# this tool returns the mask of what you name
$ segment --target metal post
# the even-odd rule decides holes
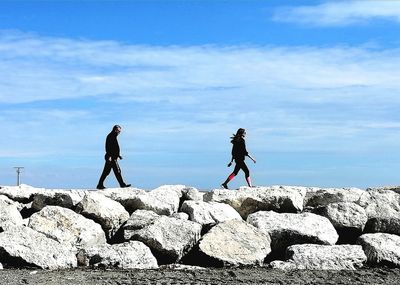
[[[13,167],[16,169],[17,175],[17,186],[20,186],[20,174],[22,171],[23,168],[24,170],[24,167]]]

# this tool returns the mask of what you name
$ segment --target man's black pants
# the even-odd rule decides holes
[[[98,184],[99,186],[103,186],[104,181],[109,174],[110,174],[111,170],[112,169],[118,182],[120,186],[121,187],[125,186],[121,173],[121,170],[116,159],[114,160],[113,158],[110,162],[108,159],[106,159],[103,171]]]

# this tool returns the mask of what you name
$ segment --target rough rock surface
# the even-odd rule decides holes
[[[321,215],[329,219],[337,231],[340,237],[339,240],[344,243],[354,243],[358,237],[362,234],[363,231],[368,218],[364,208],[354,203],[350,202],[339,202],[320,207],[314,210],[314,213]]]
[[[74,251],[67,247],[52,239],[48,238],[43,234],[37,232],[30,228],[21,226],[10,228],[0,234],[0,262],[7,267],[32,266],[44,269],[62,269],[76,267],[77,263],[76,257]]]
[[[200,192],[198,189],[191,187],[187,187],[183,189],[182,192],[184,200],[199,201],[203,201],[203,197],[205,194],[204,192]]]
[[[228,204],[238,211],[245,220],[249,214],[264,210],[273,210],[279,212],[299,212],[303,210],[304,197],[306,193],[306,187],[278,186],[273,186],[271,187],[260,187],[254,188],[242,187],[237,191],[216,189],[204,195],[204,201],[209,202],[218,202]]]
[[[138,209],[149,210],[154,212],[160,215],[165,215],[169,216],[174,213],[178,212],[180,201],[181,196],[182,198],[182,189],[186,186],[180,185],[164,185],[149,192],[144,195],[138,195],[138,203],[137,205]]]
[[[189,215],[183,212],[177,212],[179,213],[175,213],[171,215],[171,217],[184,220],[189,220]]]
[[[33,195],[33,200],[32,207],[36,210],[40,211],[42,209],[46,206],[51,205],[63,207],[71,209],[77,205],[83,198],[87,191],[69,190],[59,190],[56,189],[52,190],[46,190],[39,193]]]
[[[88,218],[93,220],[101,225],[108,239],[111,239],[117,232],[125,221],[129,220],[129,214],[121,204],[115,201],[100,194],[87,192],[82,201],[78,204],[76,208],[76,212]]]
[[[45,234],[46,236],[70,247],[83,248],[95,245],[101,245],[106,243],[106,238],[101,226],[93,221],[82,216],[69,209],[56,206],[47,206],[39,212],[32,215],[29,220],[28,226],[38,232]]]
[[[39,193],[40,193],[45,190],[42,188],[35,188],[28,185],[22,184],[19,186],[2,186],[0,189],[0,195],[4,195],[11,199],[11,200],[16,201],[23,203],[27,203],[31,201],[33,199],[33,195]]]
[[[222,222],[229,220],[242,220],[242,219],[238,212],[229,205],[221,203],[213,202],[191,201],[185,201],[181,207],[181,211],[188,214],[190,220],[198,223],[204,225],[216,224]]]
[[[377,217],[373,217],[368,220],[366,224],[364,232],[367,233],[382,233],[395,234],[400,235],[400,211],[399,213],[387,214]]]
[[[254,226],[260,229],[265,234],[269,235],[271,238],[271,249],[278,255],[282,255],[286,248],[291,245],[308,243],[319,244],[332,245],[336,243],[338,239],[338,234],[328,219],[324,217],[310,213],[297,214],[287,213],[276,213],[272,211],[259,212],[249,215],[247,221]]]
[[[309,191],[306,196],[305,202],[305,206],[310,207],[326,206],[327,205],[333,203],[347,202],[351,202],[358,203],[363,196],[367,196],[366,191],[358,188],[324,188],[326,189],[315,190]]]
[[[5,229],[10,226],[15,226],[15,225],[19,226],[23,225],[23,219],[20,213],[17,208],[16,204],[11,200],[5,196],[1,195],[0,196],[0,228],[4,230]]]
[[[111,199],[120,203],[130,214],[134,212],[134,211],[138,209],[138,198],[136,198],[140,195],[146,195],[146,191],[145,190],[129,187],[127,188],[110,188],[103,190],[97,191],[97,193],[101,194]]]
[[[206,234],[202,238],[199,244],[199,251],[209,257],[221,262],[226,266],[253,265],[262,265],[265,258],[271,251],[270,244],[270,238],[262,233],[258,229],[243,221],[232,220],[217,224]]]
[[[380,233],[375,233],[373,234],[364,234],[358,239],[357,243],[361,245],[367,257],[369,264],[374,265],[380,265],[400,266],[400,236],[390,234]]]
[[[364,208],[369,218],[377,218],[395,215],[400,213],[400,195],[393,191],[388,190],[376,189],[378,190],[372,189],[374,190],[364,191],[367,193],[361,197],[358,204]]]
[[[286,258],[289,259],[290,263],[295,264],[296,269],[323,270],[354,270],[363,266],[367,259],[361,246],[357,245],[324,245],[303,244],[299,245],[294,245],[287,248],[286,254]]]
[[[124,236],[126,240],[136,240],[141,241],[152,249],[156,254],[157,259],[162,263],[178,262],[199,240],[202,226],[197,223],[185,220],[155,214],[153,211],[137,210],[131,216],[124,226]]]
[[[88,266],[90,265],[109,268],[107,267],[126,269],[154,269],[158,268],[157,261],[155,257],[152,254],[149,248],[141,242],[137,241],[124,242],[126,243],[112,245],[106,244],[100,246],[88,248],[79,251],[77,257],[80,265]]]

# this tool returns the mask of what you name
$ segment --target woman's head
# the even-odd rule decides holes
[[[236,134],[231,137],[233,143],[233,141],[238,141],[240,139],[245,137],[246,133],[245,129],[241,128],[239,128],[236,133]]]
[[[247,134],[246,133],[245,129],[241,128],[239,128],[236,133],[235,137],[243,137]]]

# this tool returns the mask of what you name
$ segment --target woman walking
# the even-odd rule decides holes
[[[228,189],[228,184],[238,173],[241,168],[245,174],[246,181],[249,187],[252,187],[249,170],[247,166],[244,161],[246,156],[250,158],[256,164],[256,160],[247,152],[245,142],[246,131],[242,128],[239,128],[236,133],[236,135],[231,136],[231,143],[233,144],[232,151],[232,156],[231,160],[228,165],[229,168],[232,164],[233,160],[235,160],[235,166],[234,171],[230,174],[226,180],[221,186],[226,189]]]

